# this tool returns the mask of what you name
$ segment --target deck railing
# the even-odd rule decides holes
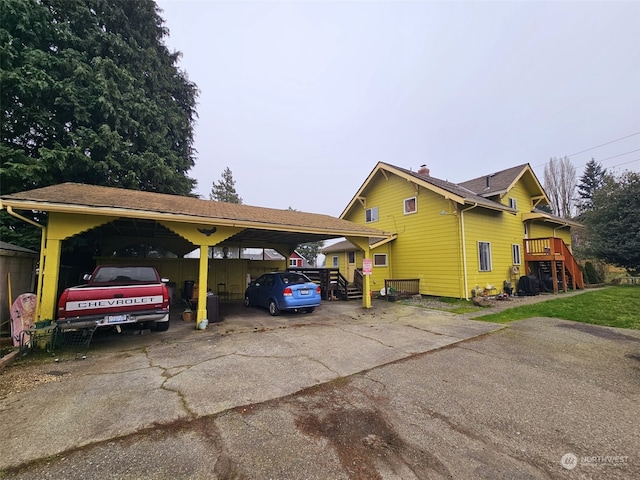
[[[524,239],[525,261],[562,261],[566,270],[570,275],[574,283],[574,288],[584,288],[584,281],[581,269],[564,241],[560,238],[553,237]]]
[[[396,297],[402,298],[406,298],[415,295],[419,294],[419,279],[385,279],[385,292],[387,296],[391,296],[393,291]]]

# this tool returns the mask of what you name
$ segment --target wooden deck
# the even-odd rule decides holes
[[[554,293],[558,293],[561,288],[564,291],[579,289],[584,289],[584,281],[582,271],[569,249],[562,239],[555,237],[524,239],[524,260],[525,272],[534,274],[539,277],[547,274],[551,279]],[[545,278],[539,278],[542,283]]]

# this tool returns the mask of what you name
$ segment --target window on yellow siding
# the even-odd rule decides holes
[[[374,266],[386,267],[387,265],[387,255],[385,254],[374,254],[373,258],[373,262]]]
[[[410,197],[412,198],[405,199],[404,202],[404,214],[411,214],[416,212],[417,210],[417,201],[416,197]]]
[[[378,207],[372,207],[374,208],[366,209],[365,214],[365,219],[366,223],[374,222],[378,220]]]
[[[520,265],[521,263],[521,254],[520,245],[518,244],[513,244],[512,247],[512,255],[513,265]]]
[[[509,206],[510,208],[517,209],[517,202],[515,198],[509,198]]]
[[[332,267],[337,268],[339,264],[338,261],[338,256],[333,256],[332,259]]]
[[[491,271],[491,246],[489,242],[478,242],[479,267],[479,271],[487,271],[485,272]]]

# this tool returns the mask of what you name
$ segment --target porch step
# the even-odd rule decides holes
[[[358,299],[362,299],[363,295],[362,290],[359,289],[355,287],[347,287],[347,300]]]

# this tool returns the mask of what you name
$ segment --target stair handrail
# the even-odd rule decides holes
[[[361,269],[356,269],[354,272],[354,279],[353,283],[355,287],[359,289],[361,291],[363,291],[363,287],[364,283],[363,278],[363,274]]]
[[[582,272],[578,264],[570,250],[566,244],[562,239],[557,239],[560,240],[559,245],[562,254],[565,259],[565,266],[569,272],[573,279],[574,283],[574,288],[584,289],[584,280]]]

